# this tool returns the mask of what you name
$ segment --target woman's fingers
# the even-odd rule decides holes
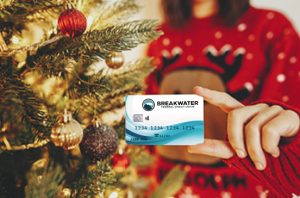
[[[282,112],[273,120],[274,124],[276,123],[276,125],[280,131],[280,135],[284,137],[290,137],[296,135],[299,130],[300,124],[300,120],[299,115],[295,112],[290,110],[286,110]],[[280,124],[278,123],[281,123],[281,126],[279,126]],[[271,122],[270,124],[272,124]]]
[[[282,111],[282,108],[278,106],[272,106],[274,107],[270,107],[266,108],[258,113],[245,127],[245,138],[247,150],[250,157],[253,162],[258,170],[262,170],[265,169],[266,165],[266,160],[264,152],[264,149],[266,145],[264,141],[262,141],[262,130],[264,130],[265,126],[265,124],[271,120]],[[277,148],[278,140],[279,142],[280,137],[277,133],[273,133],[268,130],[270,129],[267,129],[267,133],[264,133],[271,139],[267,139],[267,142],[277,142],[273,145],[276,146],[272,148],[276,150],[270,150],[267,146],[269,153],[270,151],[273,155],[278,156],[279,152]]]
[[[245,106],[226,93],[210,90],[198,86],[193,89],[194,93],[203,97],[205,101],[209,102],[209,103],[218,107],[225,112],[228,113],[227,128],[229,142],[225,142],[223,141],[206,139],[204,144],[189,147],[189,152],[204,154],[225,159],[232,157],[236,152],[239,157],[244,158],[248,154],[258,170],[263,170],[266,166],[266,159],[263,151],[270,153],[273,157],[278,157],[280,153],[278,145],[281,137],[290,137],[294,135],[298,132],[300,123],[299,115],[293,111],[285,110],[281,107],[276,105],[270,107],[266,104],[260,104],[249,106]]]
[[[284,110],[281,106],[274,105],[263,110],[256,115],[245,127],[245,138],[247,150],[251,159],[255,165],[258,170],[263,170],[266,166],[266,161],[264,151],[270,153],[273,157],[277,157],[281,154],[278,146],[281,136],[286,136],[288,137],[294,135],[298,131],[299,125],[299,116],[295,112],[288,110]]]
[[[211,104],[218,107],[222,110],[227,113],[237,108],[243,107],[244,105],[226,93],[225,92],[221,92],[208,89],[198,86],[197,86],[193,88],[193,92],[198,95],[203,97],[205,101],[206,101]]]
[[[247,156],[247,154],[244,141],[244,127],[256,114],[265,109],[269,106],[265,104],[256,104],[258,105],[247,106],[243,108],[236,109],[228,113],[227,125],[228,139],[232,147],[240,158],[243,158]],[[256,146],[260,146],[260,144]]]
[[[203,144],[196,145],[190,146],[188,148],[188,152],[197,154],[201,154],[210,156],[224,159],[228,159],[234,156],[234,152],[231,147],[229,143],[225,141],[212,139],[205,139]]]
[[[274,117],[262,127],[262,146],[265,151],[271,153],[274,157],[278,157],[280,153],[278,146],[281,136],[284,137],[289,137],[294,135],[298,132],[299,128],[299,117],[295,112],[288,110],[282,110]]]
[[[262,137],[262,146],[263,150],[271,154],[272,156],[277,157],[279,156],[279,149],[277,146],[279,142],[280,138],[280,135],[269,130],[269,127],[265,127],[268,122],[278,115],[283,111],[283,108],[277,105],[274,105],[262,111],[253,118],[246,126],[246,132],[247,136],[251,139],[251,134],[261,134],[262,132],[262,135],[258,135]],[[258,141],[257,139],[256,140],[248,140],[253,144]],[[270,144],[265,143],[270,141],[275,143],[271,147]],[[251,153],[250,157],[253,156],[257,156],[258,154]],[[252,145],[253,148],[256,145]],[[264,162],[263,165],[265,165]],[[260,138],[259,141],[260,143]]]

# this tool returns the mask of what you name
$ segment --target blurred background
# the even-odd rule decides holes
[[[297,28],[298,32],[300,31],[300,11],[299,13],[300,1],[298,0],[283,0],[285,1],[279,0],[253,0],[251,1],[252,5],[263,8],[272,9],[280,11],[280,12],[285,14],[293,23]],[[141,2],[144,6],[144,11],[141,12],[145,18],[150,18],[157,19],[161,20],[161,15],[160,4],[161,0],[151,0],[151,4],[148,0],[146,5],[146,1]]]
[[[300,11],[299,13],[300,1],[298,0],[283,0],[285,1],[279,0],[252,0],[251,2],[253,6],[259,7],[262,8],[272,9],[280,12],[286,15],[297,29],[299,33],[300,31]],[[161,0],[151,0],[151,4],[150,1],[142,1],[140,2],[143,8],[137,18],[141,18],[156,19],[162,21],[161,8],[160,4]],[[135,49],[129,52],[128,51],[126,56],[127,60],[131,60],[135,58],[137,55],[142,56],[144,55],[146,49],[146,45],[140,45]]]

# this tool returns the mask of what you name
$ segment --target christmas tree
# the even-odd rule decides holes
[[[124,59],[123,51],[130,50],[140,44],[149,42],[162,34],[157,30],[157,22],[152,20],[130,20],[131,16],[138,12],[140,6],[133,0],[106,1],[102,0],[1,0],[0,5],[0,162],[0,197],[131,197],[138,197],[147,186],[146,182],[136,176],[136,167],[141,167],[150,163],[152,159],[142,147],[131,147],[124,144],[124,122],[123,115],[124,97],[129,94],[143,93],[143,78],[152,71],[151,60],[147,58],[129,62]]]

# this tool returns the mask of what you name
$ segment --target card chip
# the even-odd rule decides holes
[[[136,122],[143,122],[143,114],[134,114],[133,117],[133,121]]]

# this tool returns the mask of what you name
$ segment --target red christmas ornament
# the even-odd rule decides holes
[[[65,35],[69,37],[74,37],[80,35],[85,31],[87,26],[87,22],[86,18],[83,13],[75,9],[68,9],[61,13],[58,20],[58,26],[61,32]]]
[[[128,155],[124,154],[115,154],[112,159],[112,165],[113,169],[117,172],[122,172],[126,170],[130,164],[130,159]]]

